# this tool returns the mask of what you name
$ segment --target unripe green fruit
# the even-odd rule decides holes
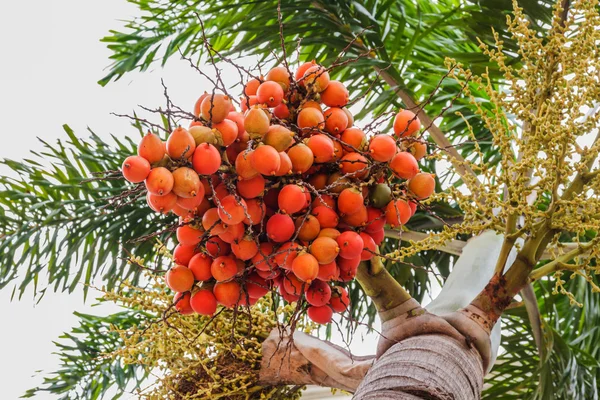
[[[375,185],[371,193],[370,198],[373,206],[377,208],[383,208],[392,200],[390,187],[386,184],[382,183]]]

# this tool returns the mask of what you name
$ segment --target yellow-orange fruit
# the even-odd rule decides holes
[[[306,71],[310,68],[316,65],[316,63],[313,59],[313,61],[303,63],[298,69],[295,74],[295,80],[302,86],[304,86],[304,80],[303,78]]]
[[[337,140],[335,140],[333,141],[334,147],[334,156],[332,160],[333,161],[339,161],[343,155],[344,151],[343,150],[343,146],[341,142]]]
[[[395,134],[399,137],[403,137],[410,136],[416,133],[420,130],[421,126],[420,120],[416,116],[412,111],[406,110],[401,110],[396,116],[394,120],[393,127]]]
[[[351,112],[345,107],[341,109],[346,113],[348,120],[348,124],[346,128],[346,129],[351,128],[354,124],[354,118]]]
[[[325,130],[330,133],[334,135],[338,135],[344,131],[347,127],[348,123],[348,118],[346,113],[340,108],[334,108],[330,108],[324,112],[325,124]]]
[[[128,156],[124,161],[122,165],[122,173],[125,179],[132,183],[138,183],[144,181],[149,175],[151,170],[151,166],[148,160],[140,156]]]
[[[414,141],[413,143],[409,144],[406,148],[406,150],[412,154],[415,158],[417,161],[423,158],[427,153],[427,145],[425,142],[421,141]]]
[[[347,89],[341,82],[337,81],[330,81],[327,87],[321,94],[321,101],[329,107],[343,107],[347,105],[349,100],[349,93]]]
[[[276,149],[271,146],[267,145],[261,145],[256,148],[253,153],[251,159],[252,166],[260,173],[264,175],[270,176],[274,175],[279,169],[281,163],[279,154]]]
[[[330,79],[329,74],[325,68],[319,65],[315,65],[315,66],[308,68],[304,74],[303,78],[304,84],[308,89],[320,93],[324,91],[330,83]]]
[[[258,105],[259,103],[256,95],[251,95],[249,96],[240,98],[241,109],[244,113],[254,106]]]
[[[337,229],[333,228],[324,228],[319,232],[318,237],[328,237],[333,239],[336,240],[337,238],[341,233]]]
[[[165,277],[167,285],[175,292],[185,292],[189,291],[192,287],[194,283],[194,276],[192,272],[186,266],[180,265],[176,265],[167,271]]]
[[[308,100],[301,104],[300,109],[309,108],[314,108],[321,112],[322,112],[322,108],[321,103],[318,102],[313,100]]]
[[[177,202],[177,197],[174,193],[170,192],[163,196],[159,196],[148,192],[146,198],[147,202],[151,209],[157,212],[161,213],[166,214],[173,209]]]
[[[369,145],[369,152],[371,156],[375,161],[384,162],[388,162],[393,158],[397,151],[396,142],[393,137],[384,134],[380,134],[373,137]]]
[[[246,201],[247,207],[247,213],[250,218],[246,217],[243,222],[247,225],[257,225],[261,223],[266,214],[266,208],[264,202],[260,199],[251,199]]]
[[[288,90],[290,86],[290,75],[288,71],[285,67],[281,66],[282,67],[276,67],[270,70],[267,74],[266,79],[270,81],[277,82],[282,88],[284,92]]]
[[[281,85],[276,82],[270,81],[264,81],[259,87],[256,94],[258,102],[266,105],[271,108],[275,107],[282,103],[284,95],[284,91]]]
[[[301,216],[295,219],[295,225],[298,232],[298,239],[305,241],[310,241],[316,238],[319,234],[321,230],[319,222],[317,218],[312,215],[305,216],[307,217]]]
[[[273,109],[273,115],[278,118],[281,119],[287,119],[290,115],[290,111],[287,105],[283,103]]]
[[[418,173],[409,181],[408,186],[409,191],[414,194],[417,199],[424,199],[432,195],[435,189],[435,180],[433,175],[428,173]]]
[[[257,137],[261,137],[265,135],[268,131],[270,124],[269,117],[261,107],[254,106],[248,110],[245,115],[244,125],[245,129],[253,138]]]
[[[369,164],[365,157],[358,153],[349,153],[344,155],[340,161],[340,168],[343,174],[352,174],[352,176],[359,179],[363,178],[367,176],[369,172],[367,168]]]
[[[334,228],[338,225],[339,217],[335,211],[325,206],[319,206],[312,209],[312,214],[317,218],[322,229],[325,228]]]
[[[294,133],[286,127],[276,124],[270,126],[267,132],[263,138],[263,143],[271,146],[277,150],[278,152],[282,152],[286,150],[293,144],[294,140]]]
[[[178,127],[170,134],[167,140],[166,145],[166,149],[168,156],[175,160],[184,159],[188,158],[193,154],[196,147],[195,141],[192,135],[185,129],[181,127]]]
[[[218,142],[215,132],[211,128],[204,126],[199,125],[195,125],[190,127],[188,131],[194,139],[196,146],[200,145],[202,143],[217,144]]]
[[[231,101],[227,95],[221,94],[210,94],[201,102],[201,115],[203,119],[209,121],[213,123],[218,123],[224,120],[229,112],[231,111]]]
[[[291,160],[292,166],[292,171],[295,173],[303,173],[309,170],[313,164],[314,160],[314,156],[311,149],[303,143],[300,143],[288,149],[287,154]]]
[[[340,212],[344,214],[352,214],[359,211],[360,207],[364,207],[364,199],[361,191],[356,188],[347,188],[342,191],[339,196],[337,201],[337,205]]]
[[[419,168],[416,160],[413,155],[408,152],[400,152],[393,157],[389,163],[390,168],[391,168],[395,175],[403,179],[411,179],[419,172]]]
[[[195,104],[194,107],[194,113],[195,117],[200,117],[201,113],[201,105],[203,101],[208,95],[210,94],[205,91],[198,99]]]
[[[237,185],[237,189],[239,194],[246,199],[250,199],[255,198],[262,195],[264,191],[265,187],[265,180],[262,175],[258,174],[258,175],[250,179],[244,180],[238,180]]]
[[[307,139],[306,145],[310,148],[312,152],[316,163],[324,163],[329,161],[333,159],[334,155],[334,147],[333,142],[330,138],[323,134],[316,134]]]
[[[160,196],[163,196],[167,194],[172,190],[174,183],[173,175],[169,170],[163,167],[152,168],[145,181],[145,184],[148,191],[152,194]]]
[[[366,134],[361,129],[355,128],[348,128],[342,133],[340,138],[345,146],[342,146],[346,152],[351,152],[363,149],[367,142],[366,138]]]
[[[310,252],[317,260],[319,264],[327,264],[334,261],[337,256],[338,256],[340,249],[337,242],[333,239],[328,237],[323,236],[315,239],[311,244],[309,248]]]
[[[311,283],[313,280],[317,278],[319,270],[319,264],[316,258],[312,254],[306,253],[300,253],[294,260],[292,264],[292,271],[295,276],[300,280],[307,283]]]
[[[385,207],[386,219],[387,222],[392,228],[402,225],[406,224],[411,217],[412,213],[408,204],[406,201],[399,199],[401,200],[393,200]]]
[[[318,173],[310,176],[309,181],[309,182],[315,189],[320,190],[325,188],[327,184],[327,178],[328,178],[327,174],[323,173]]]
[[[203,215],[202,218],[202,225],[205,231],[209,233],[214,236],[222,233],[226,230],[226,226],[222,222],[218,212],[218,207],[208,209]]]
[[[180,167],[172,173],[174,182],[172,190],[177,196],[184,198],[190,198],[198,196],[202,192],[204,191],[198,175],[193,169],[186,167]]]
[[[308,108],[304,108],[298,113],[297,122],[298,127],[302,129],[304,133],[305,132],[309,132],[321,130],[324,128],[325,121],[324,116],[322,112],[315,108],[310,107]]]
[[[237,258],[241,260],[246,261],[252,259],[258,252],[258,246],[256,242],[252,236],[246,236],[239,240],[232,243],[231,246],[232,251]]]
[[[240,179],[251,179],[260,174],[252,165],[252,157],[253,151],[242,151],[237,155],[235,162],[235,166],[236,172]]]
[[[351,214],[347,214],[343,215],[342,220],[348,225],[354,227],[362,227],[367,223],[368,219],[368,214],[366,206],[360,205],[356,211]]]
[[[246,202],[242,199],[237,199],[232,195],[228,195],[223,198],[220,202],[220,206],[218,208],[218,213],[220,218],[225,224],[232,225],[237,224],[241,222],[246,218],[245,216]]]
[[[165,152],[165,145],[163,141],[154,133],[148,132],[141,140],[138,147],[138,155],[144,158],[151,163],[156,163],[160,161],[164,158]]]
[[[327,187],[331,192],[340,194],[342,191],[347,188],[352,187],[352,183],[350,179],[346,177],[342,177],[344,173],[340,172],[336,172],[331,174],[328,178]],[[353,153],[356,154],[358,153]]]

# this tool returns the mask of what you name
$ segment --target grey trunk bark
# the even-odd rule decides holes
[[[417,399],[440,400],[473,400],[480,399],[483,382],[483,369],[481,356],[474,347],[470,348],[465,343],[445,335],[422,335],[405,339],[389,348],[373,365],[359,386],[354,396],[354,400],[412,400]]]

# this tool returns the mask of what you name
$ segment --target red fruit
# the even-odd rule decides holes
[[[315,131],[322,130],[325,125],[325,121],[323,113],[319,110],[312,107],[302,108],[298,114],[297,119],[297,123],[298,127],[302,129],[303,132],[307,133]]]
[[[152,168],[145,181],[145,184],[148,191],[152,194],[160,196],[163,196],[167,194],[172,190],[174,183],[173,175],[169,170],[163,167]]]
[[[230,254],[231,250],[230,244],[224,241],[217,236],[213,236],[207,241],[206,246],[206,250],[209,255],[213,257],[225,256]]]
[[[194,310],[192,308],[190,304],[190,300],[191,296],[189,292],[181,293],[179,292],[175,294],[173,301],[178,312],[183,315],[188,315],[193,314]]]
[[[214,207],[216,208],[211,208],[207,210],[202,217],[202,225],[205,231],[212,235],[219,235],[225,231],[226,227],[222,222],[218,213],[218,208]]]
[[[333,142],[330,138],[323,134],[317,134],[310,137],[307,141],[306,145],[310,148],[312,152],[316,163],[324,163],[332,160],[334,156],[334,146]]]
[[[385,231],[383,228],[379,230],[374,232],[369,232],[369,234],[372,238],[377,246],[381,245],[385,237]]]
[[[333,262],[339,253],[340,249],[337,242],[333,239],[328,237],[319,237],[311,243],[309,248],[311,253],[317,260],[319,264],[327,264]]]
[[[187,246],[180,244],[174,248],[173,255],[173,259],[175,263],[182,265],[187,266],[189,262],[193,256],[196,252],[196,245]],[[179,291],[185,291],[184,289]]]
[[[256,95],[259,103],[267,104],[268,107],[272,108],[277,106],[281,104],[284,96],[284,91],[280,84],[272,81],[266,81],[261,84],[258,88]]]
[[[320,224],[317,218],[311,214],[307,216],[301,216],[295,219],[295,225],[298,232],[298,239],[302,241],[311,241],[316,238],[319,234],[321,230]]]
[[[329,75],[326,69],[320,65],[316,65],[307,69],[303,76],[304,86],[318,93],[322,92],[326,89],[329,84],[330,80]]]
[[[188,246],[195,245],[199,243],[203,234],[203,232],[189,225],[184,225],[177,228],[176,232],[177,240],[182,244]]]
[[[267,282],[255,272],[247,276],[246,283],[246,290],[249,297],[254,298],[259,298],[265,296],[269,291],[269,287]]]
[[[226,307],[231,308],[235,306],[241,300],[242,294],[240,284],[234,281],[228,282],[220,282],[216,283],[213,289],[213,292],[216,298],[217,302],[221,304]]]
[[[433,175],[428,173],[418,173],[409,181],[408,186],[409,191],[414,194],[417,199],[424,199],[432,195],[435,190],[435,180]]]
[[[353,259],[361,255],[364,245],[363,239],[361,237],[358,233],[351,231],[347,231],[340,234],[336,240],[340,248],[340,257],[348,259]]]
[[[292,271],[296,277],[302,281],[309,283],[313,281],[318,276],[319,268],[319,264],[316,258],[312,255],[308,253],[300,253],[294,260],[292,264]]]
[[[244,88],[244,94],[248,96],[251,96],[256,95],[257,90],[261,83],[261,81],[256,78],[254,78],[249,80],[246,84]]]
[[[149,192],[147,194],[147,202],[151,209],[157,212],[161,213],[166,214],[170,211],[175,207],[177,201],[177,197],[174,193],[170,192],[163,196],[154,195]]]
[[[258,252],[258,246],[255,241],[250,235],[239,240],[235,241],[231,244],[231,248],[234,255],[239,259],[244,261],[252,259]]]
[[[228,195],[223,198],[220,202],[218,209],[218,214],[223,223],[230,225],[234,225],[240,223],[246,218],[245,211],[247,208],[246,202],[242,199],[237,200],[233,195]]]
[[[253,151],[241,151],[237,156],[235,162],[235,168],[238,175],[240,179],[250,179],[260,174],[252,165],[252,157]]]
[[[396,116],[394,120],[393,128],[395,133],[398,137],[403,137],[410,136],[416,133],[420,130],[421,126],[420,120],[419,120],[414,113],[408,110],[401,110]]]
[[[201,115],[203,119],[211,122],[214,124],[218,123],[224,120],[229,112],[231,111],[231,101],[228,96],[221,94],[210,94],[201,102]]]
[[[274,250],[273,244],[269,242],[260,243],[259,250],[255,256],[251,259],[252,263],[256,269],[264,271],[271,271],[277,268],[275,261],[271,256]]]
[[[364,249],[361,254],[361,260],[365,261],[370,259],[376,254],[377,250],[377,246],[372,237],[368,234],[364,232],[360,232],[360,236],[363,240],[364,245],[363,249]]]
[[[176,215],[182,218],[192,218],[196,215],[194,210],[188,210],[181,207],[175,203],[171,211]]]
[[[275,242],[280,243],[288,241],[293,235],[295,230],[295,226],[293,220],[289,215],[283,214],[275,214],[271,216],[267,222],[266,227],[267,236]]]
[[[254,271],[262,278],[266,280],[273,280],[279,276],[282,270],[276,269],[270,271],[266,271],[258,270],[258,269]]]
[[[196,147],[195,141],[193,136],[185,129],[181,127],[178,127],[170,134],[167,140],[166,145],[166,150],[168,155],[174,160],[187,159],[193,154]]]
[[[346,282],[350,282],[355,279],[357,273],[357,269],[356,268],[354,269],[344,270],[340,270],[339,281]]]
[[[214,260],[205,254],[199,253],[194,255],[189,262],[188,267],[192,272],[196,281],[207,281],[213,278],[211,271],[211,266],[213,261]]]
[[[333,135],[338,135],[343,132],[346,128],[348,124],[348,118],[346,113],[340,108],[335,107],[327,109],[324,114],[325,122],[325,130]]]
[[[349,98],[349,93],[347,89],[341,82],[337,81],[330,81],[327,87],[321,94],[321,100],[326,106],[331,107],[343,107],[348,104]]]
[[[385,207],[386,219],[387,223],[393,228],[402,225],[406,224],[410,218],[412,214],[409,206],[407,202],[403,200],[392,201]]]
[[[343,149],[347,152],[360,151],[365,146],[366,142],[366,134],[361,130],[357,128],[347,128],[341,135],[341,139],[344,144]]]
[[[347,291],[343,287],[337,286],[333,290],[329,304],[335,312],[342,313],[346,311],[350,303],[349,297]]]
[[[244,117],[241,113],[234,111],[228,113],[226,120],[229,120],[235,123],[237,128],[238,138],[240,140],[245,132],[244,123]]]
[[[331,281],[338,280],[339,274],[339,268],[336,263],[337,262],[333,261],[327,264],[320,264],[319,268],[319,272],[317,278],[322,281]]]
[[[237,274],[238,268],[236,261],[233,257],[227,256],[220,256],[213,261],[211,265],[211,274],[218,282],[230,280],[232,278]]]
[[[391,160],[389,164],[390,167],[396,176],[403,179],[412,179],[419,171],[418,163],[417,162],[413,155],[407,152],[400,152],[395,155]]]
[[[278,291],[281,296],[286,302],[291,303],[296,302],[300,299],[300,295],[296,295],[288,293],[284,288],[283,285],[279,287]]]
[[[325,228],[335,228],[339,222],[339,218],[337,214],[334,210],[329,208],[325,206],[318,206],[313,209],[312,213],[317,219],[322,229]]]
[[[236,122],[226,119],[219,123],[213,124],[213,128],[218,131],[218,138],[220,135],[221,142],[223,146],[228,146],[234,143],[238,137],[238,128]]]
[[[243,237],[245,229],[245,225],[242,223],[231,225],[226,225],[226,228],[224,232],[218,235],[223,241],[230,244],[237,240],[241,239]]]
[[[217,172],[221,164],[221,156],[218,150],[211,144],[205,143],[200,143],[194,152],[192,162],[194,170],[199,174],[204,175],[211,175]]]
[[[286,119],[290,116],[290,112],[288,107],[287,105],[282,103],[273,109],[273,112],[274,116],[280,119]]]
[[[310,305],[318,307],[326,305],[329,301],[331,297],[331,289],[328,284],[323,281],[319,280],[315,280],[309,287],[306,291],[305,297],[307,301]]]
[[[369,233],[378,231],[384,228],[386,221],[384,213],[379,209],[372,207],[367,207],[367,222],[365,227],[365,231]]]
[[[266,209],[265,205],[263,201],[259,199],[251,199],[246,201],[247,207],[247,213],[250,218],[246,217],[243,222],[247,225],[255,225],[260,224],[266,215]]]
[[[340,163],[340,168],[343,174],[352,174],[351,176],[356,178],[361,179],[367,176],[369,172],[367,168],[369,164],[365,157],[358,153],[348,153],[341,158]]]
[[[252,166],[260,173],[264,175],[271,176],[275,175],[278,171],[280,166],[280,157],[278,152],[272,146],[266,145],[262,145],[255,149],[251,159]]]
[[[265,187],[265,180],[262,175],[258,175],[253,178],[246,180],[239,180],[236,185],[238,190],[239,194],[246,199],[250,199],[255,198],[262,195],[264,191]]]
[[[298,250],[300,247],[297,243],[293,242],[287,242],[282,245],[273,253],[275,261],[279,267],[285,269],[289,270],[292,268],[292,264],[294,260],[298,254]]]
[[[417,207],[417,203],[414,201],[409,199],[408,204],[411,210],[411,215],[414,215],[416,212]]]
[[[360,210],[360,208],[364,206],[364,199],[361,191],[355,188],[347,188],[342,191],[339,196],[337,201],[337,205],[340,212],[344,214],[352,214]]]
[[[281,189],[278,196],[278,205],[280,210],[285,213],[289,214],[293,214],[303,209],[306,205],[306,199],[305,195],[306,189],[302,187],[295,184],[288,184]]]
[[[265,78],[270,81],[276,82],[282,87],[283,91],[287,91],[290,86],[290,75],[286,67],[280,66],[282,67],[276,67],[270,70]]]
[[[177,205],[185,209],[190,210],[195,210],[203,203],[205,192],[204,186],[201,184],[198,189],[200,189],[195,197],[184,198],[180,197],[177,198]]]
[[[373,137],[369,145],[369,151],[371,156],[375,161],[384,162],[388,162],[393,158],[397,151],[396,142],[393,137],[384,134],[380,134]]]
[[[310,319],[315,322],[321,324],[326,324],[330,323],[332,319],[333,313],[332,309],[327,305],[318,307],[312,306],[307,309],[307,314]]]
[[[193,274],[186,266],[182,265],[176,265],[167,271],[165,276],[166,282],[170,289],[176,292],[186,292],[190,290],[194,284],[194,278]]]
[[[282,288],[288,293],[295,296],[299,296],[302,294],[305,287],[309,286],[301,280],[293,273],[289,273],[283,277],[283,283]]]
[[[138,155],[144,158],[151,163],[155,163],[160,161],[164,158],[165,152],[166,147],[162,140],[155,134],[148,132],[142,139],[139,144],[138,149]]]
[[[193,310],[200,315],[204,315],[209,316],[213,315],[216,311],[217,307],[217,300],[215,295],[209,290],[205,289],[201,289],[194,293],[191,297],[190,304]]]
[[[292,169],[294,173],[303,173],[309,170],[313,164],[314,160],[314,156],[311,149],[303,143],[300,143],[288,149],[287,154],[291,161],[292,165]]]
[[[367,209],[362,203],[355,212],[351,214],[346,214],[342,217],[342,221],[348,225],[352,227],[360,227],[364,226],[367,222],[368,218],[368,214]]]
[[[336,200],[330,195],[324,194],[320,194],[322,195],[317,196],[313,202],[312,205],[313,209],[320,206],[324,206],[328,208],[330,208],[334,210],[336,209]]]
[[[316,63],[313,59],[313,61],[303,63],[298,69],[295,74],[295,80],[302,86],[304,86],[304,80],[303,78],[306,71],[310,68],[316,65]]]
[[[353,258],[349,259],[344,258],[340,256],[336,260],[336,262],[341,271],[350,271],[354,270],[355,271],[358,267],[361,261],[361,258],[360,253],[359,255]]]

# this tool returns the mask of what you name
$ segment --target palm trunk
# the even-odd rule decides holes
[[[379,358],[371,368],[359,386],[353,399],[360,400],[374,399],[381,400],[427,399],[436,400],[471,400],[480,398],[483,381],[483,369],[481,357],[475,348],[469,348],[466,344],[446,335],[422,335],[408,338],[394,345]]]

